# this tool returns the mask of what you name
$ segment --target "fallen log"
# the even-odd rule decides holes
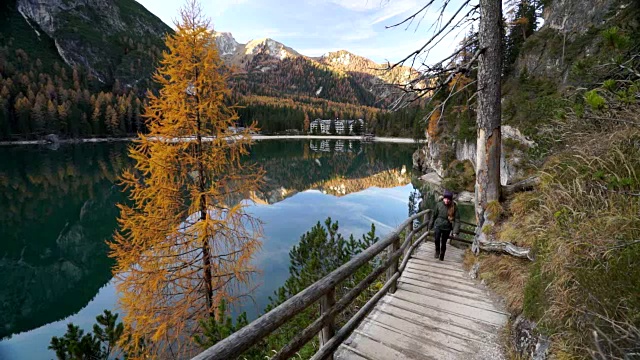
[[[540,179],[537,175],[520,181],[515,183],[516,184],[502,186],[501,193],[502,197],[506,197],[514,194],[518,192],[527,191],[531,190],[540,183]]]
[[[474,241],[472,245],[472,251],[476,254],[478,254],[480,250],[489,252],[493,252],[506,253],[515,257],[521,258],[525,258],[534,262],[535,258],[530,248],[522,247],[514,245],[508,242],[504,242],[494,241],[495,242],[487,241],[482,242],[480,241]]]

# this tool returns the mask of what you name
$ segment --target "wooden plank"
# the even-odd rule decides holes
[[[453,263],[454,265],[449,264],[433,259],[432,258],[431,262],[414,258],[410,258],[409,263],[415,268],[421,269],[428,272],[432,271],[439,272],[445,272],[448,274],[452,274],[458,277],[463,278],[467,280],[472,281],[462,269],[460,264]]]
[[[432,248],[430,249],[435,249],[435,243],[432,241],[427,241],[429,242],[425,242],[420,248],[421,249],[427,249]],[[460,249],[456,247],[453,246],[449,247],[450,244],[447,244],[447,250],[451,249],[453,251],[463,253],[467,250],[465,249]]]
[[[434,283],[433,281],[425,281],[410,273],[404,273],[400,280],[402,282],[434,291],[438,291],[478,300],[486,300],[486,295],[474,288],[469,289],[463,285],[457,284],[453,282]]]
[[[403,272],[403,276],[408,276],[412,278],[418,276],[420,280],[432,283],[435,285],[439,285],[448,286],[451,284],[455,287],[459,287],[463,289],[474,289],[478,292],[485,294],[484,289],[479,284],[475,284],[462,277],[448,275],[435,272],[428,272],[422,271],[418,269],[412,268],[408,268]]]
[[[422,343],[430,343],[430,347],[437,347],[443,349],[452,349],[458,352],[470,352],[470,349],[476,344],[470,344],[468,340],[455,336],[451,333],[444,332],[442,328],[433,327],[424,325],[418,325],[405,319],[400,318],[380,310],[375,310],[367,320],[368,324],[361,330],[372,335],[373,338],[378,339],[378,335],[374,332],[379,328],[384,328],[399,334],[404,337],[409,337]]]
[[[451,266],[460,266],[462,261],[462,257],[455,254],[449,254],[448,251],[445,255],[445,259],[441,261],[434,258],[434,251],[428,251],[430,252],[422,251],[414,251],[412,257],[420,259],[426,261],[437,261],[441,263],[450,265]]]
[[[426,276],[438,278],[448,280],[462,284],[470,286],[474,286],[477,284],[472,280],[465,276],[461,276],[459,273],[449,272],[445,270],[439,270],[414,263],[410,263],[405,270],[414,273]]]
[[[434,258],[434,251],[425,251],[419,250],[413,252],[413,258],[421,259],[427,261],[437,261],[441,263],[448,264],[452,266],[460,265],[462,261],[463,257],[462,255],[450,254],[447,250],[443,261],[438,260]]]
[[[474,296],[476,295],[463,292],[445,288],[445,289],[432,288],[426,287],[430,285],[414,281],[408,278],[406,281],[402,281],[403,289],[421,295],[423,295],[429,298],[437,298],[442,300],[451,301],[456,303],[463,304],[478,308],[501,313],[498,309],[496,309],[491,301],[484,297]]]
[[[439,269],[445,269],[457,272],[464,276],[468,273],[462,267],[460,263],[456,263],[455,265],[448,264],[432,258],[428,260],[420,259],[422,258],[412,257],[410,261],[414,263]]]
[[[460,315],[476,320],[485,322],[497,326],[501,326],[506,323],[507,317],[502,313],[478,308],[464,304],[460,304],[446,300],[444,300],[437,298],[428,298],[424,295],[408,291],[400,287],[394,296],[419,304],[424,304],[429,307],[434,308],[440,311],[444,311],[455,314]]]
[[[475,286],[476,282],[468,277],[465,273],[462,273],[447,269],[439,268],[434,267],[414,262],[410,263],[405,270],[409,270],[414,273],[426,276],[433,276],[446,279],[452,279],[458,282],[466,284],[470,286]]]
[[[446,311],[440,311],[426,304],[418,304],[401,298],[397,296],[385,298],[381,299],[381,304],[388,304],[393,307],[405,310],[417,316],[420,316],[432,319],[435,321],[466,329],[478,333],[492,334],[496,332],[498,327],[496,325],[473,319],[463,314],[461,315]]]
[[[420,283],[415,285],[423,286],[434,289],[444,291],[449,288],[455,291],[463,291],[470,294],[484,298],[487,296],[486,291],[471,284],[467,284],[462,282],[452,281],[451,278],[436,276],[433,274],[424,275],[423,273],[418,273],[410,271],[405,271],[401,279],[402,282],[404,278]]]
[[[390,326],[375,320],[371,321],[367,320],[366,329],[358,334],[365,335],[373,340],[378,341],[407,355],[416,358],[440,359],[447,358],[464,358],[463,354],[468,354],[467,347],[463,347],[463,351],[455,349],[452,343],[445,337],[441,336],[440,338],[443,342],[427,337],[407,332],[395,326]],[[385,321],[392,321],[390,318]]]
[[[365,332],[358,330],[355,332],[363,338],[368,338],[373,341],[381,344],[396,351],[401,354],[409,358],[422,360],[433,359],[460,359],[462,354],[465,354],[450,348],[437,346],[434,342],[428,342],[424,339],[420,339],[400,333],[376,323],[372,322],[368,322]],[[387,356],[378,355],[375,359],[387,359]]]
[[[446,270],[434,268],[414,263],[405,269],[404,273],[409,273],[426,277],[428,279],[438,279],[443,280],[448,282],[449,281],[472,287],[479,289],[483,289],[483,287],[472,280],[465,275],[459,273],[453,272]]]
[[[482,341],[484,337],[479,335],[477,329],[470,329],[470,326],[475,326],[476,324],[464,320],[456,322],[452,321],[445,316],[442,316],[437,312],[432,309],[420,309],[424,312],[410,311],[397,299],[392,298],[390,301],[381,302],[380,310],[378,310],[413,323],[417,325],[429,328],[434,328],[438,331],[465,339],[477,341]],[[482,331],[485,335],[490,333]]]
[[[342,344],[338,349],[334,355],[335,360],[374,360],[369,358],[368,358],[362,353],[356,349],[344,344]]]
[[[435,249],[435,245],[429,243],[426,247],[423,243],[423,245],[419,247],[413,252],[414,257],[427,257],[427,259],[433,259],[433,256],[436,251]],[[445,250],[444,260],[452,260],[455,262],[461,262],[464,257],[464,251],[459,250],[451,246],[447,246],[447,250]]]
[[[355,332],[344,344],[354,349],[362,356],[364,356],[370,359],[406,360],[421,359],[419,358],[412,357],[397,350],[387,345],[372,339],[358,332]]]
[[[445,255],[450,254],[456,256],[463,256],[465,252],[465,250],[459,249],[449,244],[447,244]],[[420,245],[417,249],[417,251],[424,252],[435,252],[435,244],[432,242],[424,242],[426,243]]]
[[[408,291],[433,299],[438,299],[483,310],[494,312],[505,316],[508,315],[495,308],[492,302],[488,300],[480,300],[464,296],[456,295],[426,288],[403,282],[401,288]]]

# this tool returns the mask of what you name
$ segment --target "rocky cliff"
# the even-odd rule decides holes
[[[444,178],[448,176],[448,165],[447,161],[457,160],[462,162],[469,161],[475,169],[476,163],[476,145],[474,141],[462,140],[454,140],[450,142],[438,140],[432,137],[427,133],[427,145],[413,154],[413,167],[423,172],[435,172],[440,178]],[[523,176],[522,162],[525,155],[526,149],[537,146],[536,144],[522,135],[518,129],[506,125],[502,127],[502,138],[503,138],[501,158],[501,185],[511,184]]]
[[[577,60],[588,57],[597,50],[595,48],[598,37],[599,27],[616,14],[616,12],[625,8],[625,1],[607,0],[588,0],[584,1],[564,0],[553,0],[543,10],[543,26],[532,36],[527,41],[516,63],[517,74],[526,72],[534,76],[547,78],[556,80],[561,78],[563,83],[567,83],[570,68]]]
[[[142,82],[146,83],[154,69],[154,62],[163,47],[163,35],[172,30],[134,0],[16,0],[16,6],[18,11],[40,36],[47,36],[53,39],[59,54],[65,62],[71,66],[76,65],[86,67],[100,82],[109,83],[118,80],[123,84],[132,86]]]
[[[552,117],[558,115],[550,113],[563,106],[562,100],[559,94],[565,85],[581,85],[587,80],[577,77],[572,71],[577,63],[587,60],[602,49],[602,33],[611,18],[615,17],[629,5],[629,1],[615,0],[589,0],[585,1],[565,0],[553,0],[544,7],[543,16],[543,26],[525,41],[515,64],[515,71],[512,77],[504,79],[502,106],[503,112],[501,174],[501,185],[511,184],[525,176],[525,168],[529,166],[529,149],[535,148],[538,140],[551,142],[549,134],[542,131]],[[475,167],[475,140],[458,139],[454,134],[447,133],[436,138],[426,131],[427,145],[415,153],[413,159],[414,167],[424,172],[434,172],[440,177],[448,177],[447,165],[454,161],[470,161]]]
[[[158,18],[134,0],[10,0],[9,4],[0,6],[1,11],[6,5],[9,17],[25,21],[39,39],[53,44],[47,54],[30,51],[24,43],[11,45],[18,48],[22,46],[29,56],[34,58],[53,57],[59,58],[71,67],[85,68],[109,91],[117,81],[120,88],[137,88],[141,96],[147,88],[155,87],[151,79],[164,46],[164,35],[173,31]],[[289,95],[318,97],[337,102],[383,107],[391,102],[390,97],[395,93],[386,85],[403,81],[416,74],[407,68],[398,68],[391,72],[379,71],[383,66],[363,57],[343,51],[327,54],[320,58],[308,57],[278,41],[268,38],[252,40],[245,44],[239,43],[229,32],[215,32],[214,36],[222,58],[226,64],[233,67],[237,76],[232,78],[238,93],[271,96]],[[16,37],[17,28],[9,26],[8,30],[0,27],[6,38]],[[308,89],[297,82],[316,82]],[[261,73],[252,77],[253,72]]]

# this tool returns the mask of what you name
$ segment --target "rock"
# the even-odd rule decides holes
[[[478,275],[478,273],[480,265],[479,263],[475,263],[472,268],[469,272],[469,277],[472,279],[477,279]]]
[[[538,340],[536,344],[532,355],[532,359],[535,360],[543,360],[547,359],[548,351],[550,347],[551,343],[549,339],[545,336],[543,335],[539,335]]]
[[[427,182],[433,185],[435,185],[439,187],[441,186],[442,178],[435,172],[429,172],[418,178],[422,181]]]
[[[526,319],[523,315],[519,315],[513,323],[512,326],[512,341],[517,355],[524,358],[530,358],[534,360],[543,360],[547,359],[548,351],[551,344],[550,340],[544,335],[538,335],[536,329],[536,323]]]
[[[428,166],[426,163],[426,152],[427,146],[420,148],[413,153],[412,158],[413,168],[418,170],[422,172],[427,172],[428,170]]]
[[[467,191],[463,191],[459,193],[458,194],[456,200],[458,202],[473,203],[475,198],[475,194]]]
[[[579,1],[569,0],[555,0],[550,2],[545,8],[543,13],[544,23],[543,27],[545,27],[570,33],[585,34],[592,26],[601,24],[605,19],[614,1],[612,0],[583,0]]]
[[[505,138],[514,140],[528,147],[535,147],[538,145],[533,141],[528,139],[521,133],[519,129],[513,127],[508,125],[503,125],[501,128],[502,137]]]
[[[111,47],[116,45],[109,43],[109,37],[120,37],[126,35],[139,40],[153,40],[158,47],[162,42],[162,36],[171,30],[167,25],[150,13],[146,15],[141,5],[134,4],[125,9],[121,3],[113,0],[16,0],[17,9],[20,13],[36,31],[41,30],[53,40],[60,56],[70,66],[76,65],[85,67],[101,81],[110,80],[116,67],[120,66],[121,55],[115,56]],[[77,31],[96,31],[79,39]],[[89,28],[76,28],[79,22],[90,24]],[[139,6],[140,13],[131,13],[132,9],[136,10]],[[132,81],[126,76],[119,80],[124,81]]]
[[[60,142],[60,141],[59,137],[55,134],[49,134],[45,136],[44,135],[44,139],[47,143],[56,144]]]
[[[602,25],[611,14],[612,6],[618,1],[608,0],[585,0],[581,1],[567,0],[553,0],[546,5],[543,13],[544,23],[541,29],[529,38],[523,47],[527,49],[521,53],[516,63],[516,74],[520,74],[526,71],[529,75],[545,78],[564,83],[567,81],[569,71],[573,63],[564,60],[558,54],[558,46],[549,46],[549,43],[564,44],[565,48],[571,48],[575,42],[580,48],[572,51],[587,56],[595,50],[600,37],[584,38],[588,31]],[[631,0],[625,1],[630,4]]]
[[[528,353],[535,345],[533,333],[533,329],[535,328],[535,323],[528,320],[523,316],[519,315],[514,322],[512,326],[513,343],[515,351],[522,356]]]
[[[470,161],[475,169],[476,163],[476,146],[475,142],[463,141],[456,141],[448,144],[430,137],[427,133],[427,145],[413,153],[413,167],[423,172],[433,171],[441,178],[447,177],[446,167],[442,160],[445,153],[452,150],[455,154],[455,159],[461,161]],[[524,156],[523,149],[537,146],[534,142],[528,139],[517,129],[508,125],[501,126],[503,143],[502,145],[501,168],[501,185],[511,184],[515,180],[523,175],[520,169],[520,165]],[[505,140],[517,143],[520,146],[512,147],[505,147]]]

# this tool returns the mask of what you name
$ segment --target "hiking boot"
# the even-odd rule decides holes
[[[434,255],[434,258],[437,259],[441,256],[440,255],[439,251],[436,251]]]

